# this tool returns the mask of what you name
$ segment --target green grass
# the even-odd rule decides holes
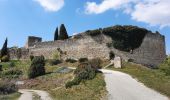
[[[30,65],[30,61],[10,61],[13,62],[15,66],[13,68],[17,69],[22,70],[23,74],[18,78],[14,78],[11,80],[24,80],[24,82],[25,84],[18,88],[44,90],[50,93],[51,97],[55,98],[53,99],[56,100],[70,100],[71,97],[71,100],[98,100],[103,97],[105,97],[107,92],[106,90],[104,78],[102,74],[100,73],[98,73],[96,77],[92,80],[89,80],[81,82],[80,85],[73,86],[72,88],[66,89],[65,87],[65,83],[70,80],[74,78],[73,72],[65,73],[56,73],[56,69],[57,70],[61,67],[67,67],[65,66],[72,67],[76,67],[78,64],[78,62],[74,63],[70,63],[64,62],[57,65],[51,66],[50,66],[47,62],[45,67],[46,69],[46,74],[35,78],[33,79],[28,79],[27,74],[28,69]],[[11,69],[10,64],[10,62],[5,62],[7,63],[0,63],[1,64],[3,65],[3,71]],[[35,98],[39,98],[36,96],[35,94]],[[10,99],[9,100],[14,100],[16,99]],[[17,96],[16,93],[14,96]],[[9,96],[8,98],[13,96]],[[4,99],[1,99],[0,99],[1,100],[5,100]],[[8,97],[3,97],[6,98]],[[6,100],[8,100],[8,99],[5,99]]]
[[[124,63],[123,67],[124,66],[122,69],[116,69],[112,68],[113,70],[117,70],[123,72],[124,72],[131,75],[133,77],[137,79],[139,79],[137,80],[143,83],[147,86],[163,94],[168,96],[169,98],[170,96],[170,76],[168,76],[163,72],[159,69],[150,69],[146,67],[140,65],[129,63]]]
[[[0,95],[0,100],[18,100],[18,98],[19,98],[21,94],[19,93],[12,93],[14,94],[4,95]]]
[[[49,90],[49,92],[52,96],[54,99],[55,100],[55,99],[62,100],[71,100],[69,99],[74,100],[99,100],[104,97],[105,97],[107,92],[106,93],[105,83],[103,75],[104,74],[98,73],[96,77],[94,79],[86,81],[80,83],[80,85],[72,86],[74,87],[70,88],[67,89],[63,86],[59,88],[53,90]]]

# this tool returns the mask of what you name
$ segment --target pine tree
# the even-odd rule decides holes
[[[68,39],[68,35],[65,27],[64,24],[61,24],[60,28],[59,39],[60,40]]]
[[[6,37],[6,39],[1,50],[1,57],[6,56],[8,55],[8,51],[7,47],[8,39]]]
[[[54,34],[54,41],[58,40],[58,27],[57,27]]]

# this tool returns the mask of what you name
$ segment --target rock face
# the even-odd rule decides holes
[[[121,68],[122,64],[121,66],[121,58],[119,57],[115,57],[113,61],[114,63],[114,67],[117,68]]]
[[[111,43],[112,39],[109,37],[103,34],[102,34],[92,37],[84,33],[79,33],[81,34],[76,35],[73,37],[65,40],[61,40],[45,42],[40,42],[40,39],[38,39],[30,43],[29,42],[27,43],[32,45],[28,45],[28,49],[25,49],[21,50],[21,55],[22,53],[21,59],[28,59],[29,57],[29,55],[33,55],[37,56],[39,55],[43,55],[48,59],[52,58],[53,53],[57,51],[58,47],[59,48],[64,52],[65,52],[65,55],[61,55],[63,59],[68,58],[72,58],[76,59],[81,58],[88,58],[90,59],[98,57],[104,59],[109,59],[109,52],[114,52],[114,54],[120,57],[124,60],[129,60],[129,59],[133,60],[133,62],[149,66],[154,67],[161,63],[166,57],[165,44],[165,37],[160,34],[150,33],[146,34],[140,47],[130,52],[126,52],[118,50],[112,47],[108,47],[107,44],[110,43]],[[14,51],[13,50],[10,54],[11,58],[16,58],[15,55]]]

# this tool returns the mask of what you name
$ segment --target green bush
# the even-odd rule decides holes
[[[16,85],[10,82],[4,81],[0,81],[0,95],[4,95],[16,92],[18,91],[18,89]]]
[[[66,88],[70,88],[74,85],[80,85],[78,84],[82,81],[81,80],[79,77],[75,77],[72,81],[68,81],[65,85]]]
[[[170,57],[166,57],[168,58],[161,64],[159,69],[167,75],[170,76]]]
[[[6,55],[2,57],[1,60],[3,62],[8,62],[9,60],[9,56]]]
[[[73,63],[77,62],[77,60],[69,58],[68,58],[64,61],[68,62]]]
[[[95,58],[93,59],[92,59],[88,61],[91,66],[94,70],[100,69],[101,67],[102,60],[99,58]]]
[[[30,78],[34,78],[38,76],[46,74],[45,73],[45,66],[44,68],[45,64],[45,61],[44,56],[38,56],[34,57],[34,58],[31,63],[31,65],[28,71],[28,77]]]
[[[52,65],[56,65],[62,62],[59,60],[53,59],[49,59],[51,60],[48,60],[49,65],[54,66]]]
[[[96,30],[92,30],[86,31],[86,35],[87,34],[91,36],[96,36],[102,33],[101,32],[101,31],[97,29]]]
[[[74,70],[74,74],[77,76],[75,77],[79,77],[81,79],[93,79],[95,76],[95,71],[89,63],[82,63],[80,64],[79,64],[75,71]]]
[[[14,62],[10,62],[9,65],[9,67],[15,67],[15,63]]]
[[[83,62],[87,62],[88,60],[88,58],[81,58],[78,60],[81,64]]]
[[[2,72],[1,73],[1,78],[17,78],[24,73],[20,70],[15,68],[11,68],[13,69],[6,70]]]
[[[70,88],[74,85],[79,85],[82,80],[89,80],[94,78],[96,74],[96,72],[91,66],[89,63],[80,63],[74,72],[75,76],[73,80],[66,83],[65,86],[66,88]]]

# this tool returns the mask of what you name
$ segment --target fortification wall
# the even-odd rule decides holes
[[[158,65],[163,61],[164,61],[166,57],[165,42],[165,37],[159,34],[158,34],[151,33],[147,34],[143,40],[143,42],[140,47],[134,50],[132,54],[130,53],[119,51],[113,48],[112,49],[115,53],[116,54],[123,58],[125,60],[131,59],[132,60],[137,63],[153,67]]]
[[[54,51],[55,53],[59,47],[65,54],[61,56],[64,59],[68,58],[72,58],[77,59],[86,57],[87,58],[92,59],[90,58],[95,58],[97,57],[105,59],[109,59],[109,52],[112,51],[118,56],[125,60],[129,60],[130,59],[137,63],[145,65],[153,66],[157,66],[159,64],[166,58],[165,43],[165,37],[159,34],[150,33],[146,34],[145,38],[144,38],[142,43],[140,47],[134,50],[133,49],[133,53],[120,51],[114,48],[111,48],[107,46],[107,43],[111,43],[112,41],[112,39],[110,37],[106,36],[103,34],[93,37],[86,35],[82,33],[82,34],[73,38],[65,40],[52,41],[46,42],[39,42],[34,44],[34,46],[27,49],[22,48],[20,53],[22,54],[21,59],[28,59],[30,55],[38,56],[40,55],[44,55],[46,59],[50,59],[53,57]],[[10,55],[11,59],[17,59],[18,50],[10,50]]]
[[[108,53],[110,50],[106,45],[105,43],[101,43],[101,44],[94,41],[91,37],[87,36],[84,36],[84,37],[77,39],[73,39],[63,40],[65,41],[60,40],[53,42],[45,42],[37,43],[34,48],[30,48],[30,54],[35,55],[43,55],[48,59],[52,58],[52,56],[57,50],[57,48],[60,48],[64,53],[65,51],[65,55],[62,56],[63,59],[69,58],[73,58],[77,59],[79,58],[83,58],[85,57],[90,59],[93,58],[99,57],[104,59],[108,59],[109,55]]]

